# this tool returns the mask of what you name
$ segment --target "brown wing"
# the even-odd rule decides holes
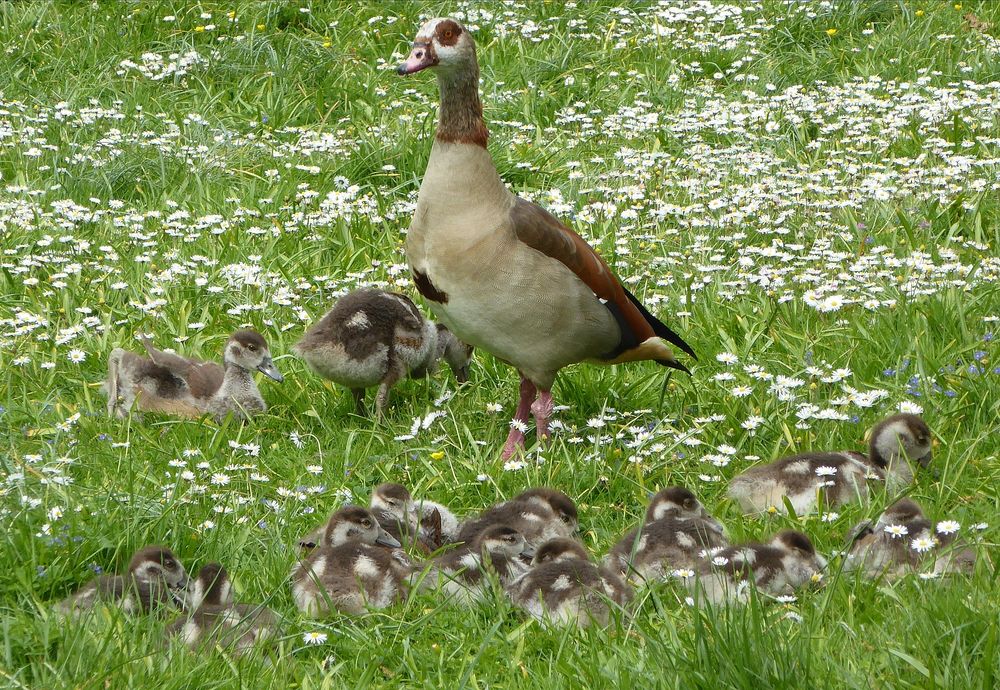
[[[695,358],[694,352],[680,337],[650,313],[615,277],[605,262],[580,236],[536,204],[517,198],[510,212],[511,225],[520,241],[542,253],[561,262],[578,276],[603,302],[616,319],[622,331],[621,341],[615,350],[603,356],[611,360],[651,338],[659,337],[675,345]],[[662,364],[684,369],[683,365],[673,361],[660,360]]]
[[[224,370],[218,363],[190,359],[156,349],[148,339],[143,338],[142,342],[151,360],[174,376],[186,382],[193,396],[197,398],[207,398],[212,396],[222,384],[224,376]]]

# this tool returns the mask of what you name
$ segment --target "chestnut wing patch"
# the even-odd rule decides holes
[[[511,225],[520,241],[542,253],[561,262],[578,276],[604,303],[619,324],[622,333],[621,340],[615,350],[603,356],[612,360],[622,353],[634,348],[647,339],[657,336],[675,345],[694,358],[694,352],[680,337],[650,313],[615,277],[605,262],[580,236],[536,204],[517,198],[510,212]]]

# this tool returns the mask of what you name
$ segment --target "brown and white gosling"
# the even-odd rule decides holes
[[[414,543],[422,550],[428,553],[435,551],[456,538],[458,527],[458,520],[450,510],[442,504],[431,501],[414,499],[407,488],[397,483],[382,483],[373,490],[370,500],[370,508],[385,530],[404,544]]]
[[[402,544],[404,548],[414,547],[423,553],[430,553],[455,540],[458,530],[458,519],[445,505],[431,501],[414,499],[406,487],[396,483],[383,483],[372,490],[369,507],[383,529]],[[299,547],[306,549],[314,548],[321,543],[326,527],[324,523],[299,540]]]
[[[608,624],[612,608],[623,609],[633,598],[632,588],[617,574],[592,562],[587,552],[581,544],[573,539],[558,538],[546,542],[536,552],[529,570],[509,586],[508,591],[513,603],[538,620],[557,623],[565,623],[585,627],[595,622],[602,627]]]
[[[284,379],[275,366],[265,340],[258,332],[240,329],[230,337],[224,349],[223,365],[188,358],[156,349],[147,339],[142,339],[148,356],[143,356],[118,348],[113,350],[109,359],[109,370],[106,385],[108,396],[108,414],[124,418],[133,407],[141,411],[159,412],[186,417],[199,417],[208,412],[221,421],[229,412],[241,419],[268,409],[254,379],[253,370],[259,371],[279,383]]]
[[[576,533],[578,525],[578,511],[574,502],[565,493],[546,487],[537,487],[526,490],[510,500],[492,506],[478,516],[462,523],[456,541],[466,543],[473,543],[479,534],[490,526],[505,525],[519,532],[533,549],[549,540],[560,537],[571,537]]]
[[[193,649],[205,646],[219,646],[239,656],[263,642],[274,639],[279,631],[277,615],[266,606],[234,603],[230,579],[224,567],[218,563],[210,563],[201,568],[196,578],[191,581],[188,588],[188,613],[176,619],[164,629],[168,639],[178,635],[185,645]]]
[[[690,568],[698,561],[699,553],[729,545],[723,526],[707,512],[691,491],[682,487],[667,487],[653,496],[646,513],[644,523],[622,537],[605,559],[605,566],[626,577],[636,574],[643,579],[665,579],[679,568]]]
[[[444,326],[436,325],[425,318],[409,298],[401,294],[374,289],[360,289],[343,296],[326,315],[309,329],[293,349],[316,374],[352,390],[358,415],[365,414],[365,389],[379,386],[376,398],[376,416],[384,414],[391,387],[407,375],[416,378],[433,373],[442,357],[450,365],[460,383],[467,381],[472,348],[456,339]]]
[[[874,525],[869,521],[862,522],[854,528],[844,565],[845,572],[861,571],[864,576],[872,578],[883,576],[894,579],[913,572],[927,570],[929,574],[938,575],[955,572],[971,572],[975,568],[976,555],[973,549],[961,546],[955,539],[956,523],[953,531],[945,522],[936,530],[919,505],[911,499],[902,499],[891,506],[882,514]]]
[[[931,431],[919,416],[905,413],[888,417],[879,422],[871,432],[868,456],[851,451],[805,453],[780,459],[772,463],[751,468],[731,481],[728,492],[746,514],[775,510],[780,513],[787,512],[784,499],[788,500],[797,515],[812,512],[820,505],[832,507],[857,500],[866,501],[870,492],[869,481],[883,481],[887,493],[898,493],[913,481],[912,461],[926,467],[931,461]]]
[[[408,577],[413,573],[413,566],[402,550],[379,548],[378,544],[397,548],[401,544],[384,530],[369,510],[358,506],[347,506],[335,512],[329,520],[322,544],[296,565],[292,572],[292,591],[295,602],[300,611],[311,617],[319,617],[327,614],[333,609],[353,615],[361,615],[367,608],[384,609],[407,594]]]
[[[792,530],[784,530],[777,533],[768,544],[748,543],[728,547],[706,555],[694,570],[694,576],[684,578],[690,590],[713,604],[747,602],[754,587],[760,592],[774,596],[791,595],[801,586],[810,582],[819,582],[827,563],[825,558],[818,554],[809,538],[803,533]]]
[[[131,557],[125,576],[102,575],[94,579],[58,605],[57,609],[61,615],[71,615],[104,606],[116,607],[127,613],[148,613],[164,605],[183,605],[187,579],[184,567],[168,548],[150,544],[140,549]]]
[[[422,579],[422,588],[439,588],[458,604],[467,604],[484,599],[489,591],[492,575],[504,589],[527,571],[529,559],[534,556],[534,551],[518,531],[506,525],[492,525],[479,533],[473,543],[461,546],[433,559],[426,574],[417,575]]]

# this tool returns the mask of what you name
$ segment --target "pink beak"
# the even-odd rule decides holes
[[[432,46],[429,42],[414,42],[411,52],[403,64],[398,66],[396,73],[403,76],[415,73],[432,66],[438,63],[437,57]]]

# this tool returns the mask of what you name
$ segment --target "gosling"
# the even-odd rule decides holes
[[[405,295],[373,289],[362,289],[344,295],[325,316],[310,328],[292,350],[301,357],[316,374],[352,390],[357,415],[365,415],[365,389],[378,386],[376,397],[376,417],[383,417],[391,388],[407,375],[414,378],[423,377],[434,371],[442,358],[446,360],[454,372],[459,383],[467,381],[472,348],[459,340],[442,325],[436,325],[424,318],[413,302]]]

